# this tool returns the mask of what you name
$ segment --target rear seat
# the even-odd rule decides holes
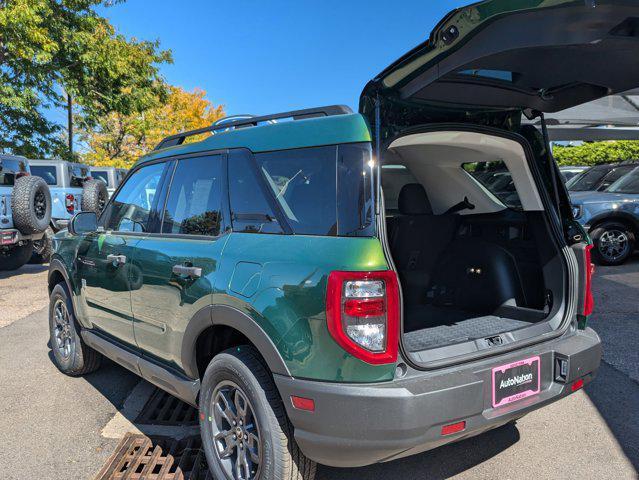
[[[456,230],[458,219],[458,215],[434,215],[431,204],[424,188],[421,184],[415,183],[404,185],[399,194],[398,205],[400,215],[392,218],[388,225],[389,243],[402,285],[404,301],[410,304],[426,304],[426,294],[430,284],[433,271],[443,253],[452,241]]]

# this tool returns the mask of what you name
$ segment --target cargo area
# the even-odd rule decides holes
[[[565,277],[561,250],[553,236],[531,164],[521,143],[508,138],[468,131],[432,131],[402,136],[391,143],[383,158],[382,179],[386,217],[388,247],[400,280],[403,300],[403,345],[407,352],[439,351],[435,357],[453,356],[480,350],[557,328],[561,322]]]

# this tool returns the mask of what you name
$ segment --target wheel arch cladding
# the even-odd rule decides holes
[[[269,337],[259,325],[247,315],[233,307],[224,305],[210,305],[198,311],[190,321],[185,331],[182,342],[181,354],[184,371],[190,378],[200,378],[200,368],[198,368],[198,346],[202,347],[202,339],[208,337],[213,332],[221,333],[224,339],[216,346],[208,346],[213,348],[212,353],[237,345],[236,340],[245,338],[260,354],[271,372],[280,375],[291,376],[290,372],[275,345]],[[230,343],[223,341],[230,339]]]
[[[591,226],[591,231],[597,228],[602,224],[606,222],[617,222],[626,225],[632,229],[635,234],[639,233],[639,219],[629,213],[620,211],[610,211],[596,216],[589,222]]]

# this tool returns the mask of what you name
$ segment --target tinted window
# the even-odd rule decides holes
[[[178,161],[171,186],[164,214],[162,233],[217,236],[220,232],[221,218],[222,164],[220,155],[207,157],[189,158]]]
[[[338,153],[337,174],[338,188],[337,203],[338,235],[345,236],[374,236],[374,199],[373,195],[374,184],[372,154],[370,144],[349,144],[338,146]]]
[[[68,167],[70,186],[73,187],[82,188],[85,181],[89,175],[89,169],[86,167],[78,165],[71,165]]]
[[[336,200],[336,147],[327,147],[289,150],[255,155],[258,165],[275,197],[294,232],[300,234],[337,235]]]
[[[616,167],[605,176],[599,185],[598,190],[605,190],[618,180],[624,176],[632,171],[637,165],[626,165],[624,166]]]
[[[26,164],[22,161],[10,159],[2,159],[0,162],[0,185],[6,186],[10,186],[14,185],[16,179],[22,174],[27,173],[27,169]]]
[[[509,208],[518,209],[522,208],[520,199],[510,172],[503,161],[496,161],[492,162],[472,162],[462,164],[462,168],[487,190],[502,203]]]
[[[102,180],[107,186],[111,186],[109,184],[109,176],[107,171],[96,170],[92,170],[91,172],[91,176],[92,178]]]
[[[142,167],[133,174],[122,187],[113,201],[108,204],[101,218],[100,224],[108,230],[117,231],[129,231],[142,232],[147,231],[149,219],[158,185],[165,167],[163,163]]]
[[[384,197],[385,210],[393,212],[398,212],[398,200],[401,189],[407,184],[418,183],[413,174],[404,165],[384,165],[382,168],[382,185]]]
[[[570,191],[587,191],[596,190],[598,185],[604,177],[611,170],[607,167],[593,167],[571,180],[567,186]]]
[[[632,171],[616,182],[606,191],[616,193],[635,194],[639,194],[639,168],[632,169]]]
[[[32,175],[42,177],[48,185],[57,185],[57,168],[54,166],[45,166],[31,165],[31,171]]]
[[[265,186],[262,179],[257,177],[255,167],[250,154],[242,152],[233,152],[229,159],[228,166],[229,192],[232,222],[234,231],[256,233],[282,233],[282,229],[279,224],[275,214],[270,206],[265,193]]]

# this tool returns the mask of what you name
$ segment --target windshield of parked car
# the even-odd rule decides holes
[[[594,167],[575,177],[570,181],[566,185],[569,191],[585,191],[596,190],[599,183],[609,171],[608,167]]]
[[[608,192],[616,193],[635,194],[639,194],[639,168],[635,168],[631,173],[629,173],[618,180],[607,189]]]
[[[44,179],[47,184],[52,186],[57,185],[57,171],[55,166],[31,165],[31,171],[32,175],[40,177]]]

